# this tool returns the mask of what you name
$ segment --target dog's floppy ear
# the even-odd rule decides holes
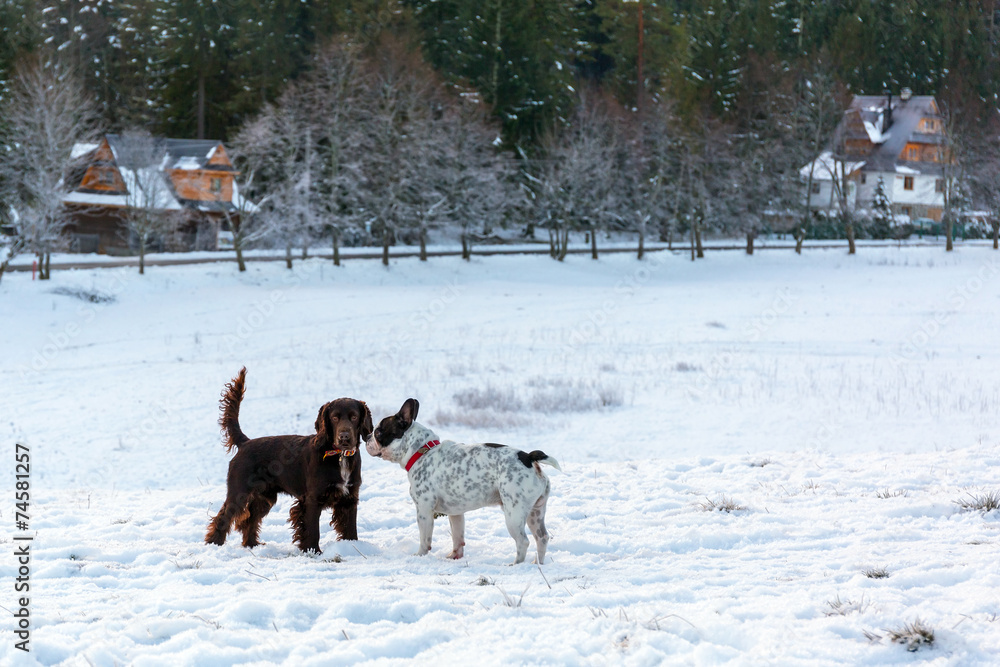
[[[364,442],[370,438],[374,429],[371,413],[365,402],[358,400],[357,402],[360,406],[362,410],[362,416],[360,430],[361,441]]]
[[[329,421],[329,417],[328,413],[331,406],[330,401],[321,407],[318,413],[315,424],[315,428],[320,441],[325,442],[331,442],[333,431],[332,426]]]
[[[415,421],[419,408],[419,402],[413,398],[408,398],[404,403],[397,414],[399,418],[406,422],[407,427]]]

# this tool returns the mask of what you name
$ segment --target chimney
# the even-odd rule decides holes
[[[882,134],[888,131],[892,124],[892,98],[891,89],[886,89],[885,92],[887,100],[885,111],[883,115]]]
[[[904,102],[908,101],[912,96],[912,90],[909,88],[902,88],[900,95],[900,100]]]

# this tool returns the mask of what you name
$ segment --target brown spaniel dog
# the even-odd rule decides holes
[[[278,492],[296,497],[288,520],[294,528],[294,540],[301,550],[319,552],[320,516],[323,509],[332,508],[332,523],[340,539],[357,540],[357,509],[361,479],[361,456],[356,454],[359,442],[366,440],[373,431],[371,414],[364,402],[350,398],[339,398],[324,405],[319,411],[315,424],[316,434],[311,436],[286,435],[249,439],[241,430],[238,419],[239,407],[244,395],[246,367],[226,386],[220,402],[222,413],[219,423],[226,438],[226,451],[239,450],[230,462],[227,480],[227,497],[219,512],[210,522],[205,542],[222,546],[233,525],[243,534],[243,547],[258,546],[260,523],[276,502]]]

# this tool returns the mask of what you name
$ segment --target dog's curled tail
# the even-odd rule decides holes
[[[241,430],[238,419],[240,404],[243,398],[245,390],[246,367],[243,367],[235,378],[225,385],[220,402],[221,413],[219,424],[225,437],[224,445],[228,453],[234,448],[237,448],[249,439]]]
[[[538,463],[548,465],[562,472],[562,470],[557,460],[550,456],[539,450],[535,450],[524,455],[524,461],[527,466]],[[536,470],[540,471],[536,465]]]

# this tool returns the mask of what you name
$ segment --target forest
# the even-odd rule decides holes
[[[504,228],[547,235],[554,257],[564,256],[570,232],[586,231],[596,253],[600,231],[629,231],[641,240],[652,233],[662,240],[690,239],[694,254],[704,234],[746,235],[748,253],[760,232],[790,232],[798,238],[844,238],[847,223],[852,236],[887,237],[885,225],[815,215],[804,205],[799,170],[827,146],[852,94],[880,95],[908,88],[918,95],[935,95],[948,119],[950,150],[963,166],[963,186],[952,207],[1000,211],[1000,177],[997,173],[997,95],[1000,90],[1000,0],[801,0],[579,0],[340,0],[3,0],[0,6],[0,134],[6,149],[0,193],[10,206],[42,195],[25,195],[24,164],[17,166],[17,106],[26,102],[18,77],[43,76],[75,90],[64,111],[76,117],[62,144],[107,132],[146,132],[169,137],[219,139],[231,146],[242,170],[243,192],[261,207],[237,232],[237,242],[306,246],[317,243],[426,243],[428,230],[452,226],[466,240]]]

